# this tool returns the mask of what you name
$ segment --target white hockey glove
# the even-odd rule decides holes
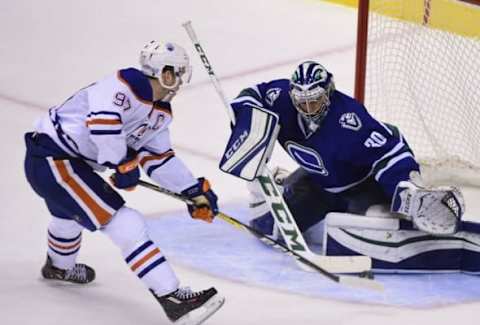
[[[402,181],[397,185],[391,207],[392,212],[396,212],[406,216],[408,220],[411,220],[418,229],[425,232],[436,235],[450,235],[455,233],[461,218],[465,210],[465,205],[463,196],[458,188],[449,186],[433,187],[422,187],[410,181]]]

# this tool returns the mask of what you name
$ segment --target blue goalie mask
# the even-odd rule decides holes
[[[335,89],[333,75],[326,70],[323,66],[316,62],[312,61],[305,61],[298,66],[294,72],[290,80],[290,90],[289,94],[294,105],[297,110],[308,124],[310,129],[317,128],[320,123],[327,114],[330,103],[330,96]]]

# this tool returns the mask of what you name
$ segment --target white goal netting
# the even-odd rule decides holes
[[[394,124],[401,129],[422,165],[424,173],[432,181],[480,185],[480,6],[452,0],[370,0],[365,97],[365,105],[374,116],[383,121]]]

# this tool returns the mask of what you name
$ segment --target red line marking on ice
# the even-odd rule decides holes
[[[320,51],[314,52],[299,58],[283,60],[249,69],[226,75],[218,79],[221,81],[226,81],[273,69],[286,65],[295,64],[314,57],[318,57],[327,56],[344,52],[354,49],[354,45],[346,45]],[[0,93],[0,99],[15,103],[30,109],[41,110],[46,110],[46,107],[42,105],[8,95]],[[197,155],[209,160],[217,162],[219,158],[215,155],[195,150],[196,149],[176,145],[177,148],[190,154]],[[207,79],[186,87],[184,91],[192,90],[210,83],[210,79]]]
[[[31,108],[43,110],[47,109],[43,106],[39,104],[32,102],[24,100],[0,93],[0,99],[12,102],[13,103],[21,105],[28,108]]]
[[[220,81],[226,81],[247,76],[253,74],[277,68],[282,66],[287,65],[297,64],[303,61],[317,57],[322,57],[349,51],[354,49],[354,45],[351,44],[329,49],[322,51],[316,51],[302,57],[293,59],[288,59],[250,69],[245,70],[220,77],[219,78]],[[190,88],[193,89],[197,87],[205,85],[210,83],[210,79],[207,79],[192,85]]]

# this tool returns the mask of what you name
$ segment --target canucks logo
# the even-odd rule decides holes
[[[266,93],[266,102],[271,106],[273,106],[274,103],[279,96],[281,91],[281,88],[270,88]]]
[[[323,161],[318,152],[313,149],[308,147],[302,146],[292,141],[288,141],[285,146],[290,156],[303,168],[311,172],[319,174],[323,176],[328,176],[329,174],[328,170],[326,169]]]
[[[362,127],[362,124],[360,119],[357,114],[353,112],[348,112],[350,113],[344,113],[340,118],[339,122],[342,127],[345,128],[352,130],[357,131]]]

